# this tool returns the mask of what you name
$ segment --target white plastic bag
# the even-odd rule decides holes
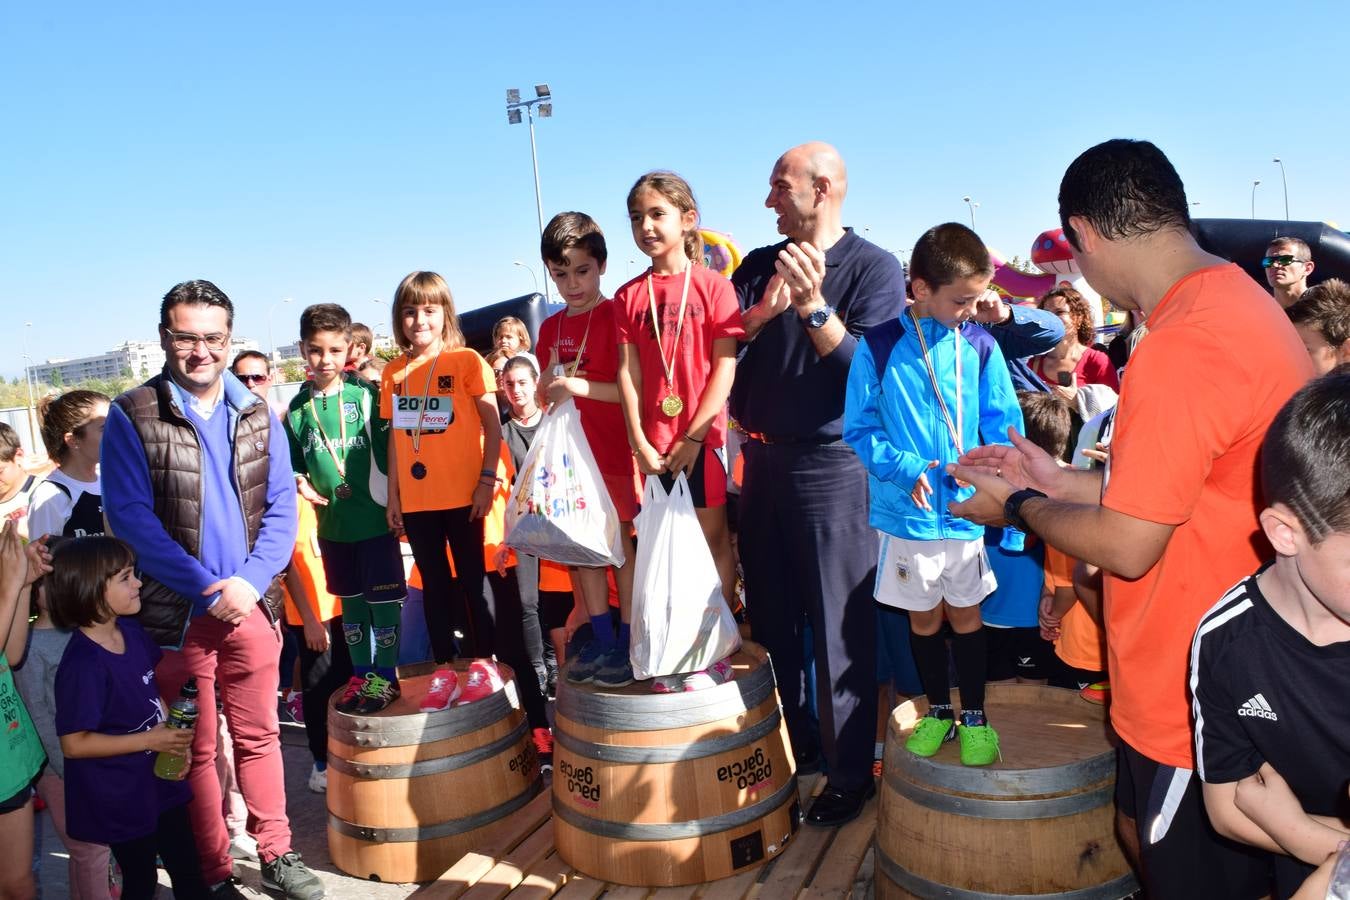
[[[635,521],[638,533],[629,659],[637,679],[700,671],[734,653],[742,643],[738,627],[722,595],[720,578],[695,512],[685,474],[679,474],[668,496],[657,477],[647,477],[642,508]]]
[[[617,513],[595,463],[574,403],[570,398],[546,412],[522,464],[507,505],[505,519],[505,544],[519,552],[571,566],[621,566],[624,560]]]

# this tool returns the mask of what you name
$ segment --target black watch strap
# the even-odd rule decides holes
[[[1032,488],[1026,488],[1013,492],[1006,500],[1004,506],[1004,516],[1009,525],[1028,534],[1030,530],[1020,515],[1020,509],[1023,503],[1029,499],[1036,497],[1047,497],[1045,493]]]

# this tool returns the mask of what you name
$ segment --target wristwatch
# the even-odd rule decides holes
[[[827,304],[815,310],[802,320],[806,327],[814,329],[818,329],[824,326],[831,316],[836,312],[835,308]]]
[[[1047,496],[1044,492],[1030,488],[1026,488],[1013,492],[1006,500],[1004,506],[1004,516],[1008,524],[1017,529],[1026,533],[1031,533],[1030,529],[1020,515],[1020,509],[1023,503],[1029,499],[1037,497],[1043,498]]]

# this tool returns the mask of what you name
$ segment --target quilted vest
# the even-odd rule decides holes
[[[180,408],[164,375],[160,375],[118,397],[114,402],[126,413],[144,448],[149,471],[155,513],[169,535],[192,557],[198,557],[202,532],[202,458],[197,433]],[[268,449],[270,419],[266,405],[260,402],[240,410],[235,424],[233,477],[244,517],[250,552],[257,538],[265,508],[270,459]],[[180,648],[192,613],[193,601],[146,574],[142,574],[140,624],[161,647]],[[263,605],[271,621],[279,620],[283,606],[280,574],[265,592]]]

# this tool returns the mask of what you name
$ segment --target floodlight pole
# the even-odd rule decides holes
[[[549,103],[540,113],[546,117],[550,114],[552,97],[547,85],[536,85],[536,98],[527,100],[520,100],[518,95],[508,91],[507,109],[509,113],[523,108],[527,117],[529,130],[539,232],[542,238],[544,228],[541,188],[537,155],[537,145],[534,127],[533,109],[536,104]],[[547,277],[544,281],[544,295],[547,302],[552,301]],[[508,118],[513,124],[519,121],[518,115],[514,119]]]
[[[25,380],[28,398],[28,421],[30,432],[30,441],[36,442],[38,431],[33,393],[33,375],[34,361],[29,354],[27,337],[32,325],[32,321],[25,321],[23,334],[23,358],[29,363],[25,369]]]
[[[1254,221],[1255,215],[1255,200],[1256,188],[1262,182],[1258,179],[1253,181],[1251,195],[1251,217]]]
[[[1274,157],[1273,162],[1279,165],[1281,170],[1284,204],[1285,220],[1289,222],[1288,196],[1287,193],[1287,183],[1284,165],[1280,157]]]

